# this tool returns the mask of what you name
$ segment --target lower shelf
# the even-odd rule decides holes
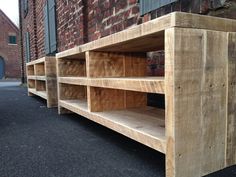
[[[88,109],[87,102],[79,100],[60,100],[59,103],[60,106],[85,117],[91,120],[109,128],[137,141],[150,147],[163,153],[166,153],[166,149],[165,126],[165,114],[164,110],[159,109],[150,107],[139,108],[135,108],[123,110],[110,111],[102,112],[89,112]]]
[[[46,91],[36,91],[36,89],[29,88],[28,91],[29,92],[33,94],[41,97],[45,99],[47,99],[47,95]]]

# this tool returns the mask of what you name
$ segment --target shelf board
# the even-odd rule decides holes
[[[46,76],[36,76],[36,80],[45,81],[46,81]]]
[[[36,76],[34,75],[29,75],[28,74],[27,79],[33,80],[36,80]]]
[[[166,153],[166,147],[165,126],[165,115],[164,110],[159,109],[151,107],[140,108],[121,110],[101,112],[89,112],[88,109],[87,102],[83,100],[60,100],[59,105],[73,112],[83,116],[91,120],[111,129],[120,133],[130,138],[148,146],[163,153]]]
[[[164,87],[165,89],[164,82],[164,77],[129,77],[123,78],[125,77],[113,78],[96,78],[76,77],[59,77],[58,80],[59,83],[71,84],[76,85],[80,85],[96,87],[109,88],[114,89],[118,89],[134,91],[152,93],[157,93],[164,94]]]
[[[42,98],[47,99],[47,95],[46,91],[36,91],[36,89],[30,88],[29,87],[28,92],[29,92]]]

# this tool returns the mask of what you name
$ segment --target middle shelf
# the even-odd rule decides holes
[[[107,78],[97,78],[77,77],[59,77],[58,80],[59,83],[88,86],[97,87],[107,88],[120,89],[126,90],[143,92],[156,93],[164,94],[164,77],[127,77]]]

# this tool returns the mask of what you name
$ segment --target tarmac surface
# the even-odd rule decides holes
[[[27,97],[26,88],[19,87],[19,82],[0,82],[0,177],[165,177],[165,156],[160,153],[121,135],[84,118],[78,115],[57,115],[57,109],[48,109],[44,101],[37,97]],[[234,166],[206,177],[236,177],[236,166]]]

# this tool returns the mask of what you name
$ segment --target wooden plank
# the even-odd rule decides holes
[[[87,73],[87,77],[116,77],[133,76],[131,77],[140,76],[145,76],[146,74],[146,68],[147,64],[146,55],[145,53],[122,53],[100,52],[86,52],[86,61]]]
[[[109,128],[130,138],[148,146],[165,154],[166,147],[164,118],[165,118],[164,110],[148,107],[136,109],[131,109],[115,111],[111,111],[99,113],[92,113],[88,111],[87,102],[79,100],[60,100],[59,103],[60,106],[85,117],[104,126]]]
[[[123,109],[125,108],[125,104],[124,97],[125,92],[124,90],[110,89],[94,87],[88,87],[88,106],[90,111],[93,112],[100,112],[110,110]]]
[[[55,78],[57,77],[56,68],[56,58],[54,57],[47,57],[45,61],[45,76],[47,77],[51,77]]]
[[[47,80],[46,76],[35,76],[36,80],[46,81]]]
[[[78,99],[86,99],[87,95],[87,91],[86,87],[77,85],[61,84],[59,84],[60,91],[59,98],[61,100]]]
[[[225,31],[236,32],[236,20],[227,19],[216,17],[185,13],[181,12],[174,12],[167,15],[161,17],[136,26],[131,28],[108,36],[91,42],[57,54],[57,58],[72,58],[80,56],[84,56],[86,51],[116,51],[123,52],[128,51],[130,52],[135,51],[144,52],[152,50],[163,49],[164,47],[164,43],[163,39],[164,34],[164,30],[174,27],[190,28],[201,29],[206,29],[220,31]],[[159,41],[159,43],[152,42],[154,41]]]
[[[27,85],[28,83],[28,88],[35,88],[35,80],[33,79],[28,78],[28,80]]]
[[[57,107],[58,105],[57,84],[57,79],[55,78],[47,78],[46,82],[46,86],[47,100],[47,107],[49,108],[53,107]]]
[[[36,80],[36,76],[30,75],[28,75],[27,78],[29,80]]]
[[[81,77],[86,76],[86,68],[85,64],[86,64],[85,60],[67,59],[57,59],[58,75],[58,77]]]
[[[111,110],[119,110],[129,108],[135,108],[145,106],[147,105],[147,93],[129,91],[123,90],[113,89],[94,87],[88,87],[88,103],[89,111],[94,112],[99,112]]]
[[[225,167],[226,116],[226,74],[227,70],[225,58],[227,57],[227,33],[194,29],[188,29],[174,28],[166,30],[166,69],[165,73],[166,79],[165,83],[166,89],[166,127],[167,145],[166,168],[166,173],[168,177],[183,177],[187,176],[196,177],[202,176],[221,169]]]
[[[227,92],[228,90],[227,96],[228,106],[228,110],[227,117],[228,115],[227,122],[227,138],[226,157],[226,165],[229,166],[236,164],[236,33],[229,33],[228,36],[228,77]]]
[[[32,94],[40,97],[44,99],[47,99],[47,96],[46,91],[36,91],[36,89],[30,89],[32,88],[28,89],[29,93],[33,93]]]
[[[35,75],[38,76],[45,76],[45,62],[41,63],[35,64]]]
[[[165,89],[164,82],[164,77],[128,77],[108,78],[97,78],[77,77],[59,77],[58,80],[59,83],[64,83],[76,85],[81,85],[88,86],[105,88],[109,88],[125,90],[135,91],[151,93],[155,93],[164,94],[164,87]]]
[[[26,66],[27,68],[26,73],[27,71],[27,76],[30,76],[35,75],[34,66],[35,65],[30,65]]]
[[[46,82],[44,81],[36,80],[36,91],[46,91]]]
[[[46,57],[44,57],[39,59],[26,63],[28,64],[25,65],[29,66],[27,65],[34,65],[39,63],[43,63],[44,62]]]

